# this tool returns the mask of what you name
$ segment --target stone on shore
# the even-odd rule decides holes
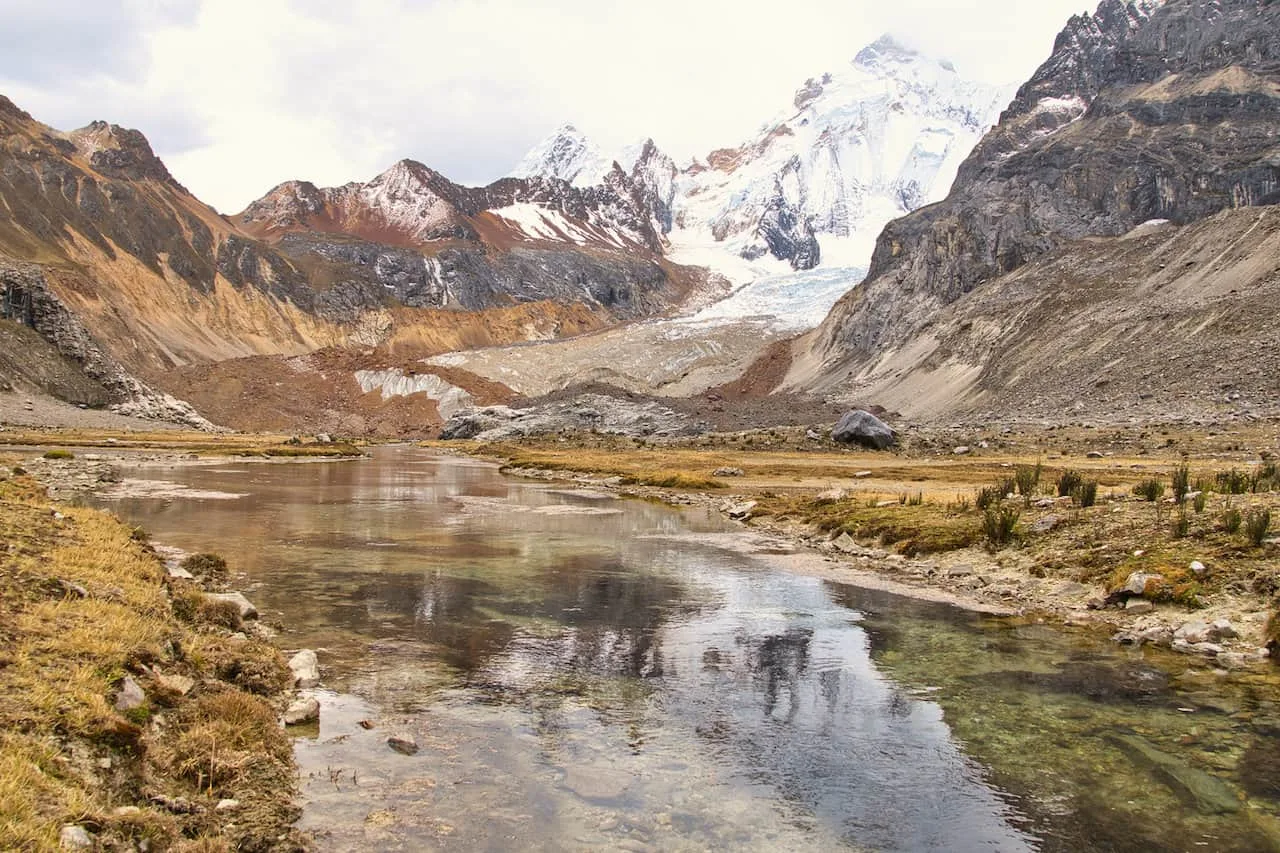
[[[320,713],[320,705],[317,699],[311,696],[303,696],[293,701],[285,711],[282,718],[285,725],[298,725],[313,722],[319,719]]]
[[[206,598],[212,601],[229,602],[237,607],[241,619],[257,619],[259,615],[257,608],[239,591],[226,593],[205,593]]]

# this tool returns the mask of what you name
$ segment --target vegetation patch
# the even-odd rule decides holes
[[[61,827],[77,824],[92,833],[99,849],[287,850],[299,847],[290,825],[296,817],[292,758],[288,742],[274,721],[284,665],[278,652],[262,643],[232,641],[229,630],[207,622],[198,608],[181,621],[169,599],[163,567],[148,545],[112,516],[79,507],[51,507],[42,489],[27,476],[0,478],[0,538],[10,546],[0,553],[0,849],[57,851]],[[192,680],[190,693],[166,689],[160,680],[176,675]],[[232,814],[217,813],[213,807],[224,796],[242,803]],[[125,685],[140,689],[130,702],[122,699]],[[155,724],[162,710],[166,725]]]

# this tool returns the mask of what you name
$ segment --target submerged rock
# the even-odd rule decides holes
[[[1205,814],[1222,814],[1239,812],[1242,806],[1241,801],[1227,784],[1206,772],[1186,764],[1179,759],[1157,749],[1141,737],[1127,734],[1110,734],[1107,738],[1136,763],[1143,766],[1181,798]]]
[[[863,410],[853,410],[844,414],[833,429],[831,434],[832,440],[843,443],[855,444],[878,450],[886,449],[896,444],[896,435],[893,429],[874,415]]]
[[[412,734],[403,732],[394,734],[387,739],[387,744],[392,750],[405,755],[415,755],[419,750],[419,746],[415,738]]]

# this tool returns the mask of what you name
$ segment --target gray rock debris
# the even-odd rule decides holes
[[[886,449],[896,444],[896,434],[892,428],[875,416],[863,410],[851,410],[842,416],[832,431],[831,436],[834,441],[859,445],[878,450]]]

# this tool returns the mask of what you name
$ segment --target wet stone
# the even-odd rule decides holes
[[[412,734],[402,732],[393,735],[387,739],[387,745],[394,751],[404,755],[415,755],[419,750],[419,745],[416,739]]]

